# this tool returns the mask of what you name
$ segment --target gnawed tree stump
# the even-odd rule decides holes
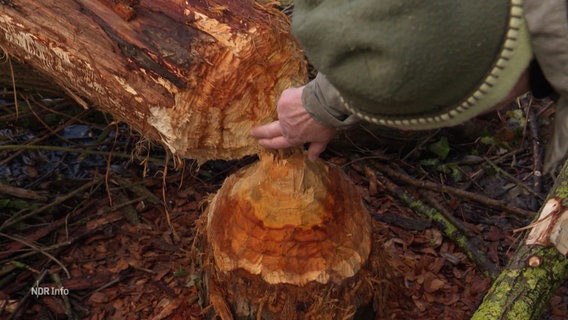
[[[228,178],[212,200],[206,213],[206,223],[208,275],[204,278],[214,312],[223,319],[367,319],[372,318],[375,298],[379,289],[376,281],[372,281],[379,273],[379,253],[372,251],[372,223],[357,191],[339,168],[326,165],[322,161],[310,162],[302,152],[282,157],[268,153],[262,153],[259,161]]]
[[[258,145],[248,133],[251,127],[268,122],[275,117],[275,102],[281,91],[287,87],[305,82],[306,73],[305,59],[289,31],[289,21],[279,11],[250,0],[209,1],[189,0],[135,0],[121,1],[99,0],[0,0],[0,48],[10,56],[40,71],[72,95],[86,99],[116,118],[129,124],[150,139],[164,142],[177,156],[204,161],[210,159],[235,159],[258,152]]]

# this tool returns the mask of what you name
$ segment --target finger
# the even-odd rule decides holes
[[[309,160],[314,161],[318,159],[320,154],[326,149],[327,143],[317,142],[313,142],[315,143],[311,143],[308,149],[308,156]]]
[[[253,128],[251,131],[251,134],[254,138],[259,139],[269,139],[274,138],[280,136],[282,136],[281,126],[279,121],[275,121],[271,123],[266,125],[265,125]]]
[[[280,136],[275,138],[269,139],[261,139],[258,141],[260,145],[266,148],[273,149],[279,149],[291,147],[294,146],[287,139],[282,136]]]

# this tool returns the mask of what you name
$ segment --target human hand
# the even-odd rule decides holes
[[[278,120],[267,125],[256,127],[251,130],[251,135],[256,138],[261,146],[271,149],[279,149],[286,148],[306,143],[310,143],[308,150],[308,158],[315,161],[324,150],[328,143],[336,133],[336,129],[332,127],[327,127],[320,124],[315,120],[311,116],[305,109],[302,103],[301,97],[304,86],[297,88],[291,88],[284,90],[278,102],[277,106]]]

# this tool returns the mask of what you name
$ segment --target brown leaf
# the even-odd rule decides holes
[[[439,290],[444,287],[445,283],[445,282],[438,278],[435,274],[431,272],[428,272],[424,274],[424,280],[423,287],[426,292],[431,293],[435,292]]]
[[[164,298],[160,300],[156,309],[161,309],[160,313],[159,314],[154,316],[153,319],[159,320],[164,319],[170,315],[179,307],[180,303],[180,299],[174,299],[173,301],[167,298]]]
[[[107,294],[101,291],[96,292],[92,293],[88,300],[91,303],[98,303],[96,304],[106,303],[110,301],[110,296]]]
[[[417,297],[412,297],[415,305],[421,312],[423,312],[425,311],[427,307],[426,304]]]
[[[108,268],[109,271],[113,273],[117,274],[129,268],[130,266],[130,262],[131,258],[123,256],[120,256],[115,266],[111,267]]]
[[[446,260],[443,258],[436,258],[433,263],[430,264],[427,269],[433,273],[435,274],[439,273],[445,264]]]
[[[437,291],[444,287],[445,283],[445,282],[439,279],[431,279],[431,280],[424,283],[424,290],[427,292],[432,293]]]
[[[377,178],[375,172],[370,168],[369,167],[365,167],[365,174],[369,182],[369,188],[368,186],[369,195],[373,196],[377,194],[378,193],[377,188]]]

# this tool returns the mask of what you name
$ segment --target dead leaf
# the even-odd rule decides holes
[[[437,291],[444,287],[445,283],[445,282],[437,278],[431,278],[433,279],[428,279],[425,281],[423,286],[425,291],[429,293],[432,293]]]
[[[172,300],[167,298],[164,298],[160,300],[156,309],[161,309],[160,313],[157,315],[153,317],[153,319],[158,320],[164,319],[170,315],[179,307],[180,303],[180,299],[176,299]]]
[[[101,291],[96,292],[92,293],[88,300],[91,303],[95,303],[99,304],[106,303],[110,301],[110,299],[109,295]]]

